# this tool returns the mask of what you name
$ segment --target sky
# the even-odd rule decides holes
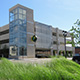
[[[10,8],[17,4],[21,4],[21,5],[25,6],[34,10],[34,21],[36,21],[47,24],[48,25],[52,25],[53,27],[57,27],[63,30],[69,31],[73,25],[76,21],[78,19],[80,19],[80,0],[1,0],[0,3],[0,27],[9,23],[9,8]]]

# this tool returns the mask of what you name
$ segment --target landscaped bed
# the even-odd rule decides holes
[[[25,64],[17,63],[13,63],[8,60],[4,58],[3,57],[1,62],[0,60],[0,80],[80,80],[80,65],[70,60],[68,60],[64,58],[60,57],[61,58],[54,58],[56,57],[52,58],[52,61],[45,63],[41,65],[42,64],[34,64],[36,63],[32,64]]]

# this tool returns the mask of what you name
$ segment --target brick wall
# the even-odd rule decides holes
[[[80,51],[80,47],[75,47],[75,53],[79,53]]]

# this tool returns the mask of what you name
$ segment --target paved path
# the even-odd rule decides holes
[[[51,61],[51,58],[25,58],[27,59],[22,59],[18,60],[14,59],[10,59],[10,61],[14,62],[23,63],[40,63],[38,64]],[[72,58],[67,58],[68,60],[72,60]]]
[[[39,58],[41,59],[37,58],[26,58],[28,59],[23,59],[19,60],[11,59],[10,61],[14,62],[25,63],[42,63],[51,61],[51,58]]]

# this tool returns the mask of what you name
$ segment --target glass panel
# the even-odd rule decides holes
[[[12,22],[12,21],[17,19],[17,14],[18,16],[17,11],[17,9],[14,9],[14,10],[10,12],[10,22]]]
[[[24,33],[21,33],[19,34],[20,38],[19,40],[21,44],[22,42],[24,46],[25,44],[27,41],[26,40],[26,36],[28,36]]]
[[[23,16],[23,20],[26,20],[26,16],[24,14]]]
[[[17,9],[15,9],[14,12],[15,15],[17,13]]]
[[[23,21],[21,20],[19,20],[19,25],[22,25],[23,23]]]
[[[23,14],[22,13],[22,10],[23,9],[19,8],[19,13]]]
[[[14,13],[10,12],[10,17],[14,15],[12,14]]]
[[[13,16],[14,14],[12,10],[10,13],[10,16]]]
[[[15,20],[18,19],[17,14],[15,14],[14,17]]]
[[[26,15],[26,10],[23,10],[23,14]]]
[[[26,32],[26,26],[19,26],[19,30],[22,31]]]
[[[25,25],[27,23],[26,20],[27,19],[23,20],[23,25]]]
[[[10,17],[10,21],[11,23],[14,19],[14,15]]]
[[[22,25],[26,27],[26,23],[22,23],[24,24]]]
[[[20,52],[19,50],[20,54],[21,55],[26,55],[26,48],[23,46],[19,47]]]
[[[23,19],[22,14],[19,14],[19,19]]]

